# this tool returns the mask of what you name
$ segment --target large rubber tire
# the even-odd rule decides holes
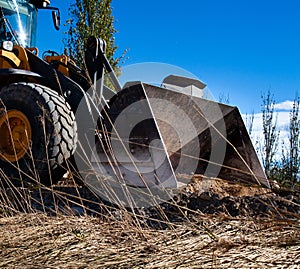
[[[0,112],[15,111],[19,111],[25,115],[29,121],[31,129],[31,142],[27,152],[23,157],[15,161],[6,161],[8,160],[0,157],[0,169],[4,173],[0,178],[4,177],[18,185],[21,182],[39,182],[46,185],[53,183],[60,179],[65,171],[61,167],[75,152],[77,141],[77,127],[74,115],[65,99],[56,92],[44,86],[30,83],[16,83],[5,87],[0,90]]]

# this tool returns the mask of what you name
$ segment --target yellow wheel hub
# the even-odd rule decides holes
[[[29,148],[31,139],[31,128],[30,123],[27,117],[21,112],[17,110],[9,110],[0,117],[0,157],[2,160],[14,162],[19,160],[25,155]]]

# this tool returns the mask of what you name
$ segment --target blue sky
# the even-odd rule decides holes
[[[115,26],[119,31],[116,35],[116,44],[120,47],[116,55],[121,55],[124,49],[128,49],[126,65],[147,62],[154,62],[165,63],[180,67],[190,72],[206,83],[217,100],[220,95],[228,95],[232,105],[237,105],[243,113],[259,112],[261,102],[260,97],[262,92],[269,90],[273,92],[278,103],[293,99],[296,92],[300,92],[300,1],[294,0],[279,1],[262,0],[228,1],[214,0],[195,0],[179,1],[161,0],[143,1],[131,0],[125,1],[113,0],[113,10],[116,21]],[[43,10],[40,15],[40,23],[38,33],[40,37],[38,44],[41,50],[52,49],[63,52],[62,33],[56,33],[49,23],[52,15]],[[63,22],[68,18],[67,9],[71,0],[62,1],[52,0],[51,4],[61,9]]]

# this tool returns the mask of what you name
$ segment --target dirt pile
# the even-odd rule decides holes
[[[297,218],[300,213],[300,197],[298,192],[287,192],[284,196],[276,194],[271,190],[260,186],[248,185],[242,185],[238,183],[234,183],[219,179],[196,176],[191,183],[186,186],[179,195],[179,204],[195,211],[198,211],[205,214],[225,214],[232,217],[242,216],[247,217],[258,217]]]
[[[207,178],[200,176],[195,176],[190,184],[185,187],[171,200],[157,207],[136,209],[136,213],[149,224],[154,225],[167,217],[168,221],[179,222],[191,216],[200,214],[223,215],[230,217],[240,217],[263,218],[270,217],[280,219],[291,219],[298,218],[300,214],[300,199],[299,192],[290,193],[284,196],[276,194],[269,189],[258,186],[248,186],[230,182],[224,180],[213,178]],[[114,214],[118,215],[119,208],[102,200],[85,186],[74,186],[61,184],[50,189],[30,189],[6,190],[0,193],[1,204],[5,206],[1,209],[4,213],[8,210],[13,209],[17,212],[43,212],[49,215],[57,215],[57,213],[68,215],[86,215],[95,216],[103,214]]]

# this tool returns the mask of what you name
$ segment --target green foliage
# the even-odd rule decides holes
[[[88,37],[93,36],[103,39],[106,43],[106,55],[112,66],[116,69],[118,65],[120,58],[116,58],[114,55],[118,46],[115,45],[115,40],[114,36],[117,31],[114,27],[114,18],[112,14],[111,0],[76,0],[69,9],[69,14],[71,17],[67,22],[68,29],[67,33],[67,37],[65,41],[65,48],[71,57],[79,67],[83,67],[85,46]]]

